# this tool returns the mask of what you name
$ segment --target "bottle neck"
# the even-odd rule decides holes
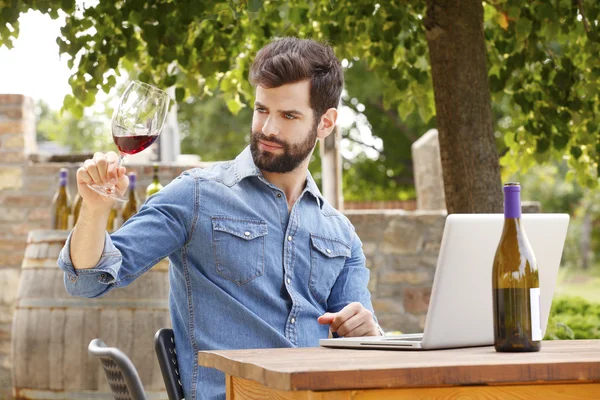
[[[504,197],[504,214],[505,218],[521,218],[521,202],[520,191],[506,191]]]

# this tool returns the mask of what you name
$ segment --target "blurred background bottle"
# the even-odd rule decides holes
[[[540,289],[537,263],[521,221],[521,214],[520,183],[506,183],[504,187],[504,226],[494,260],[492,276],[494,323],[494,345],[497,352],[531,352],[540,350],[542,337],[540,306]]]
[[[118,203],[113,206],[113,207],[110,212],[108,217],[106,229],[109,233],[114,231],[118,229],[120,225],[119,222],[120,219],[118,215],[119,208]]]
[[[159,167],[157,163],[153,163],[153,175],[152,182],[147,186],[146,191],[146,199],[147,199],[152,195],[160,191],[163,187],[160,182],[159,179],[158,173],[159,171]]]
[[[72,223],[71,221],[70,226],[72,229],[75,225],[78,219],[80,212],[83,200],[81,196],[80,197],[79,192],[77,192],[74,201],[73,199],[72,214]]]
[[[129,173],[129,196],[128,200],[125,204],[121,215],[123,224],[130,218],[137,213],[139,203],[138,198],[136,194],[136,173]]]
[[[52,202],[51,211],[51,229],[58,229],[65,230],[69,229],[69,216],[71,212],[71,198],[67,187],[68,175],[68,171],[66,168],[62,168],[59,173],[59,183],[58,188]]]

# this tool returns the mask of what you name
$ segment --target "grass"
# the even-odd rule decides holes
[[[559,270],[555,292],[555,295],[564,295],[576,297],[581,297],[589,302],[600,303],[600,265],[598,264],[588,270],[585,270],[563,267]]]

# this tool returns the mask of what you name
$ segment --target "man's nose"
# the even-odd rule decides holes
[[[278,136],[279,134],[279,128],[274,118],[270,115],[269,115],[266,120],[263,126],[262,131],[264,135],[269,136]]]

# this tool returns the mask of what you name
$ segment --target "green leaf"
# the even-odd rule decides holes
[[[177,76],[175,75],[169,75],[165,80],[165,85],[166,87],[170,87],[176,84],[177,80]]]
[[[261,9],[263,0],[248,0],[248,11],[251,12],[257,12]]]
[[[547,3],[542,3],[537,6],[536,10],[537,12],[537,16],[538,16],[543,19],[547,19],[547,20],[551,21],[555,18],[556,14],[554,8],[551,4]]]
[[[541,138],[536,141],[536,153],[545,153],[550,147],[550,142],[548,139],[544,138]]]
[[[402,103],[401,104],[397,110],[402,120],[406,120],[407,118],[414,110],[415,105],[413,101],[406,101]]]
[[[139,12],[135,11],[131,11],[129,14],[128,19],[131,23],[137,26],[140,26],[143,19],[142,15]]]
[[[185,98],[185,89],[181,87],[177,87],[175,90],[176,100],[178,103],[183,101]]]
[[[63,107],[67,109],[71,109],[75,104],[76,100],[75,99],[72,95],[68,94],[64,96],[63,103]]]
[[[564,71],[559,71],[556,75],[553,81],[554,85],[561,91],[565,91],[569,88],[571,84],[571,80],[569,74]]]
[[[569,141],[569,136],[561,134],[557,134],[559,135],[553,135],[553,145],[555,149],[560,150],[564,149],[567,145]]]
[[[525,39],[531,32],[532,25],[532,21],[527,18],[523,17],[520,17],[516,23],[515,26],[515,30],[518,38],[521,39]]]
[[[576,160],[580,158],[582,154],[582,150],[580,147],[576,146],[572,146],[570,149],[570,153]]]

